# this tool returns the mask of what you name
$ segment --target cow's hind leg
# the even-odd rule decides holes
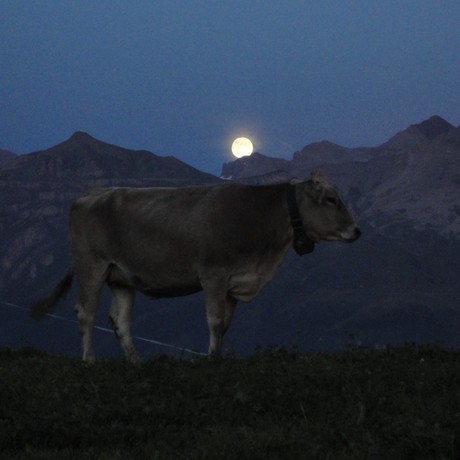
[[[132,288],[114,284],[109,286],[112,294],[112,301],[109,316],[111,322],[115,333],[119,341],[127,360],[132,363],[139,363],[139,358],[132,341],[130,326],[131,326],[131,314],[134,302],[135,290]]]
[[[208,355],[212,357],[216,357],[220,356],[221,352],[224,334],[228,330],[236,305],[237,301],[227,295],[224,290],[224,294],[220,294],[214,295],[208,292],[206,294],[206,302],[207,320],[210,333],[210,338]]]
[[[106,279],[107,267],[93,267],[94,269],[82,271],[76,270],[76,275],[78,283],[78,290],[77,301],[75,306],[75,310],[79,325],[81,335],[83,354],[83,360],[88,363],[94,362],[95,356],[93,345],[93,329],[99,304],[101,288]]]
[[[92,363],[95,361],[95,355],[93,345],[93,329],[98,305],[100,290],[93,289],[95,290],[85,290],[85,294],[79,293],[76,304],[74,309],[77,316],[80,331],[83,354],[83,362]]]

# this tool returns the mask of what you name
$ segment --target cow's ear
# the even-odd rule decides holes
[[[317,202],[321,202],[325,194],[327,185],[327,180],[323,172],[319,170],[312,171],[311,177],[306,183],[306,192],[313,200]]]
[[[311,174],[311,180],[312,180],[314,184],[327,188],[329,184],[325,175],[322,170],[314,170]]]

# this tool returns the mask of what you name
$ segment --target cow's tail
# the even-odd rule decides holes
[[[54,311],[55,307],[62,297],[66,298],[65,297],[71,287],[72,283],[73,276],[73,272],[74,271],[70,270],[61,281],[57,284],[55,288],[42,299],[30,307],[30,316],[35,319],[41,319],[47,315]]]

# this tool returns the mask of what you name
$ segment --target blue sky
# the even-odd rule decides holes
[[[232,160],[230,146],[234,138],[245,135],[253,140],[256,150],[267,155],[287,158],[307,144],[325,139],[350,147],[379,145],[401,129],[437,113],[455,125],[460,125],[460,2],[444,0],[349,0],[283,0],[250,1],[232,0],[66,1],[0,0],[0,147],[20,154],[47,148],[66,139],[77,130],[85,131],[102,140],[128,148],[149,150],[161,155],[172,155],[200,169],[219,174],[222,163]]]

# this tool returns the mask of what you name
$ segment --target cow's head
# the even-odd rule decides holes
[[[344,205],[337,192],[329,183],[322,171],[316,170],[311,175],[311,179],[303,183],[297,184],[297,196],[299,211],[303,221],[303,227],[306,234],[315,244],[321,241],[333,241],[352,242],[359,238],[361,233],[353,218]]]

